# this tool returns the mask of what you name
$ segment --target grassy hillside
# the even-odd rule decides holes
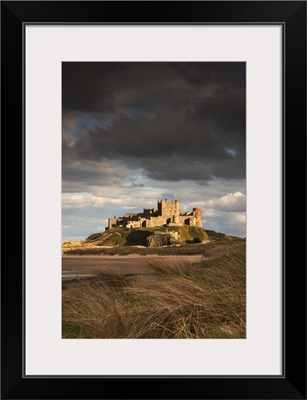
[[[164,240],[165,243],[176,245],[195,244],[206,242],[209,240],[207,232],[202,228],[189,226],[183,227],[160,227],[135,229],[119,228],[113,228],[104,232],[92,234],[83,241],[79,242],[74,241],[63,243],[62,248],[62,252],[65,254],[99,254],[102,250],[101,254],[105,254],[104,252],[105,248],[119,247],[124,246],[147,246],[155,241],[147,239],[153,235],[167,236],[168,240]]]
[[[94,278],[86,279],[63,284],[62,337],[69,338],[244,338],[246,334],[245,327],[245,315],[246,283],[245,240],[227,242],[225,240],[209,244],[208,258],[198,264],[192,265],[185,264],[184,260],[177,265],[164,263],[152,265],[154,274],[123,276],[107,270]]]

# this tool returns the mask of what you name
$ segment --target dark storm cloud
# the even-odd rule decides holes
[[[154,62],[63,62],[62,67],[62,101],[63,111],[76,110],[84,112],[100,112],[109,111],[117,107],[128,105],[133,105],[142,107],[159,108],[163,105],[174,103],[182,95],[192,96],[193,91],[212,84],[226,89],[233,88],[245,88],[245,63],[213,62],[178,63],[174,62],[168,63]]]
[[[184,79],[193,84],[198,85],[202,85],[215,84],[219,86],[223,86],[226,89],[232,87],[245,87],[245,63],[241,62],[207,62],[201,63],[197,62],[195,63],[171,63],[174,69],[175,69],[181,74]]]
[[[68,110],[85,112],[108,111],[112,110],[112,91],[107,87],[106,80],[108,73],[116,68],[116,65],[112,66],[107,63],[101,68],[102,64],[98,63],[62,62],[62,105],[64,112]]]
[[[151,107],[155,101],[159,105],[165,98],[157,86],[155,89],[152,85],[158,81],[161,89],[163,84],[163,78],[167,84],[167,79],[171,74],[170,67],[168,64],[156,63],[120,63],[108,62],[102,63],[66,62],[62,64],[62,104],[64,112],[71,111],[78,111],[91,113],[100,112],[116,112],[120,106],[138,106],[143,107],[147,106]]]
[[[63,63],[63,117],[77,112],[103,114],[112,115],[112,123],[108,126],[97,126],[91,129],[79,127],[72,136],[63,138],[63,151],[64,163],[69,164],[69,159],[92,160],[119,160],[131,168],[138,168],[143,170],[144,175],[157,180],[171,180],[192,179],[202,181],[215,177],[238,178],[245,178],[245,64],[241,63]]]

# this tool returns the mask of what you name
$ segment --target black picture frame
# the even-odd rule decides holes
[[[306,399],[306,145],[306,1],[212,1],[182,2],[53,1],[2,1],[1,6],[1,41],[2,61],[1,67],[2,101],[1,135],[3,163],[2,184],[2,239],[1,372],[1,395],[3,399],[173,399]],[[86,24],[200,24],[279,24],[283,26],[284,38],[283,92],[284,114],[283,167],[283,247],[284,289],[283,376],[217,376],[115,377],[31,377],[23,376],[24,354],[24,300],[25,237],[24,214],[25,200],[24,143],[24,93],[23,70],[24,56],[23,29],[26,24]],[[13,157],[18,167],[18,175],[10,173]],[[16,233],[14,239],[7,233],[12,225]]]

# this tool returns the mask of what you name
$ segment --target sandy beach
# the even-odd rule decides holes
[[[108,270],[112,270],[121,274],[131,274],[152,273],[151,264],[167,264],[169,265],[173,263],[197,263],[203,259],[203,255],[170,256],[148,255],[143,256],[141,255],[131,254],[126,256],[109,256],[105,255],[99,256],[70,256],[62,255],[62,279],[65,280],[73,279],[77,277],[84,277],[93,275],[99,271]]]

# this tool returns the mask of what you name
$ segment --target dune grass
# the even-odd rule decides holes
[[[63,288],[62,319],[62,338],[69,338],[179,338],[244,338],[246,334],[245,322],[246,286],[246,279],[245,244],[232,251],[194,265],[187,264],[183,261],[177,264],[169,263],[151,265],[153,272],[149,274],[144,274],[125,276],[109,271],[100,272],[95,278],[83,279],[67,284]]]

